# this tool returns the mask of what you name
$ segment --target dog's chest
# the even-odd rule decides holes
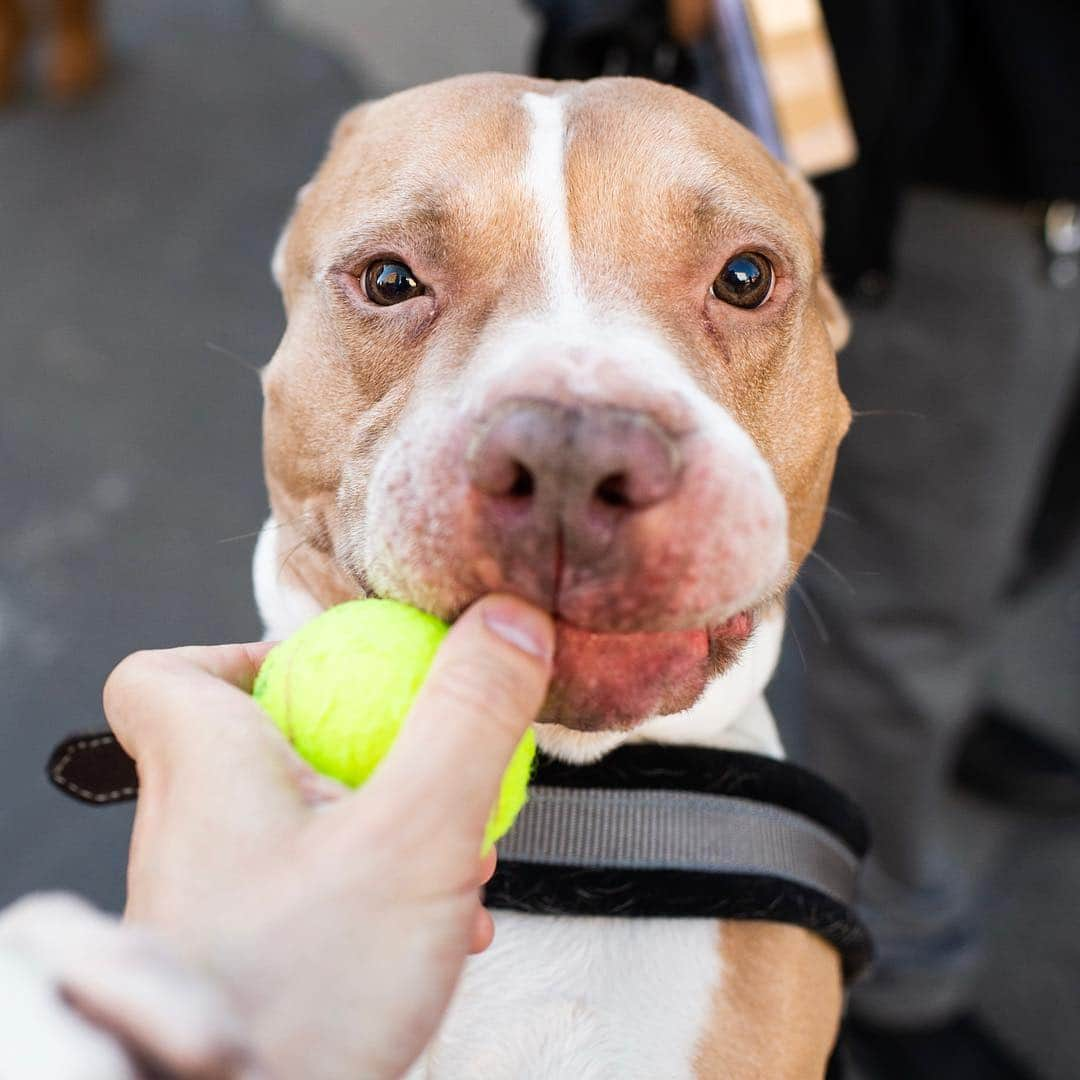
[[[721,974],[720,949],[721,924],[711,919],[634,919],[527,915],[497,910],[495,942],[489,950],[470,961],[440,1033],[407,1080],[458,1080],[475,1077],[487,1080],[636,1080],[690,1080],[694,1075],[694,1059]]]

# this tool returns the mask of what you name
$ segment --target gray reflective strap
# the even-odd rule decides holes
[[[577,789],[536,785],[529,788],[529,800],[508,834],[497,843],[499,859],[553,865],[634,870],[663,869],[773,876],[809,886],[848,906],[853,902],[858,865],[857,857],[828,831],[801,814],[777,806],[735,797],[661,790]]]

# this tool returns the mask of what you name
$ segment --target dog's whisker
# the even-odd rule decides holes
[[[855,516],[846,511],[827,503],[823,507],[821,503],[812,504],[795,500],[789,500],[789,507],[799,509],[822,510],[824,514],[834,516],[840,519],[855,524],[859,524]]]
[[[817,632],[822,643],[828,645],[831,639],[819,610],[812,600],[807,589],[795,579],[792,583],[792,588],[803,604]]]
[[[929,419],[928,415],[914,410],[894,409],[867,409],[865,410],[852,410],[851,415],[853,420],[858,419],[877,417],[903,417],[919,419],[924,421]]]
[[[275,531],[301,522],[309,515],[306,511],[293,519],[282,522],[275,522],[270,525],[265,524],[254,530],[216,540],[216,544],[224,544],[257,537],[264,531]]]
[[[805,547],[802,552],[802,557],[815,559],[828,569],[853,595],[857,595],[857,589],[848,576],[845,574],[822,554],[811,547]]]
[[[800,658],[804,674],[808,671],[806,656],[802,646],[796,629],[792,620],[788,619],[785,624],[786,628],[790,630]]]
[[[835,506],[827,505],[824,509],[824,513],[828,515],[832,515],[843,521],[853,524],[859,524],[858,519],[852,514]]]
[[[205,341],[204,346],[208,349],[221,355],[226,356],[261,378],[261,367],[253,363],[227,348],[217,343],[210,341]]]
[[[290,548],[285,557],[281,562],[278,568],[277,577],[278,582],[280,583],[282,574],[291,558],[295,555],[297,551],[309,542],[308,537],[304,536],[295,544]]]
[[[264,525],[255,530],[218,539],[214,543],[221,544],[230,543],[252,538],[259,536],[267,526]],[[282,527],[276,524],[268,528],[274,529]]]
[[[849,589],[852,595],[856,595],[857,591],[856,587],[847,576],[825,557],[815,550],[812,549],[807,552],[807,557],[816,559],[823,565],[842,583]]]

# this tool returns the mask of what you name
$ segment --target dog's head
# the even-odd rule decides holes
[[[470,76],[412,90],[352,111],[339,123],[328,156],[299,199],[274,259],[289,324],[265,376],[265,465],[285,576],[325,605],[364,593],[397,598],[451,620],[483,592],[512,591],[553,612],[558,624],[556,674],[542,719],[582,730],[631,729],[647,718],[683,710],[739,655],[760,616],[781,598],[818,533],[837,446],[850,418],[836,381],[835,351],[847,331],[843,314],[821,273],[818,212],[810,189],[724,113],[680,91],[634,78],[561,84],[508,76]]]

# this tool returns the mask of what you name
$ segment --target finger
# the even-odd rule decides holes
[[[470,939],[469,952],[474,955],[482,952],[488,948],[493,941],[495,931],[493,919],[488,911],[480,905],[476,911]]]
[[[190,646],[161,650],[143,650],[132,654],[119,663],[107,680],[102,694],[106,714],[113,712],[133,697],[143,700],[153,692],[153,683],[167,675],[205,676],[250,694],[258,671],[267,654],[275,645],[271,641],[210,646]]]
[[[185,646],[167,650],[170,655],[190,663],[207,674],[229,683],[250,694],[259,670],[266,656],[278,642],[260,641],[254,642],[207,646]]]
[[[438,834],[448,857],[462,858],[478,849],[499,788],[501,777],[522,735],[539,712],[549,683],[555,631],[549,615],[512,596],[490,596],[479,601],[458,620],[438,651],[431,670],[390,753],[364,789],[340,807],[343,814],[356,814],[351,804],[361,799],[367,806],[379,806],[389,820],[407,821],[417,835]]]
[[[494,874],[497,866],[497,857],[495,848],[493,846],[486,854],[482,856],[480,872],[481,872],[481,883],[486,884]]]
[[[265,781],[294,790],[310,768],[302,762],[248,693],[259,666],[271,646],[263,643],[139,652],[120,663],[107,681],[103,697],[107,721],[126,752],[136,760],[143,794],[157,787],[162,776],[192,775],[203,791],[219,791]]]
[[[164,732],[154,727],[141,728],[136,722],[147,708],[160,700],[162,690],[176,686],[181,680],[197,691],[218,685],[249,694],[262,661],[272,647],[272,643],[255,643],[213,646],[194,646],[163,650],[143,650],[130,655],[118,664],[107,680],[103,692],[104,710],[117,737],[128,753],[136,757],[135,751]]]

